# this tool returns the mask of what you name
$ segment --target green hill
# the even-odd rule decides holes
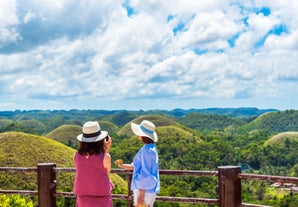
[[[195,129],[202,132],[207,132],[215,130],[219,131],[223,131],[226,128],[233,125],[236,126],[240,126],[245,124],[246,123],[240,120],[240,119],[228,117],[228,116],[212,114],[192,113],[191,113],[179,119],[178,121],[182,124],[193,129]]]
[[[189,157],[196,157],[189,154],[194,152],[193,151],[202,141],[200,137],[196,134],[186,130],[182,128],[177,125],[171,125],[167,126],[162,126],[155,128],[159,138],[158,139],[157,145],[160,156],[160,168],[165,169],[193,169],[191,164],[187,162],[183,162]],[[133,158],[142,145],[142,144],[135,136],[131,136],[131,137],[123,139],[119,144],[111,148],[111,152],[112,156],[116,159],[121,158],[125,162],[131,163]]]
[[[78,142],[76,138],[78,135],[82,133],[82,127],[77,125],[69,125],[65,124],[65,125],[60,126],[45,135],[45,137],[53,139],[75,149],[77,149],[78,145]],[[118,127],[114,124],[110,122],[106,121],[99,121],[100,125],[102,130],[106,130],[107,131],[112,135],[117,133],[118,129]]]
[[[296,110],[285,110],[287,111],[269,112],[261,115],[254,120],[252,121],[248,124],[243,127],[247,130],[258,129],[260,129],[267,130],[273,134],[275,133],[291,131],[298,131],[298,111]]]
[[[0,160],[1,166],[10,166],[35,167],[38,163],[47,162],[53,162],[57,163],[57,166],[64,167],[73,167],[73,159],[74,150],[56,141],[39,136],[20,132],[7,132],[0,134],[0,153],[1,155]]]
[[[132,112],[124,110],[121,110],[115,113],[116,114],[111,114],[103,117],[103,120],[106,121],[110,122],[117,125],[118,126],[122,126],[133,119],[137,117],[136,112]]]
[[[0,133],[0,166],[9,167],[36,167],[38,163],[56,163],[57,167],[74,167],[73,161],[73,157],[75,150],[63,144],[51,139],[35,135],[18,132],[8,132],[4,133]],[[0,173],[0,189],[14,189],[35,190],[37,189],[36,182],[36,173],[27,173],[17,172],[15,173]],[[58,173],[57,175],[58,185],[57,190],[68,191],[72,191],[72,189],[75,173]],[[116,187],[115,191],[119,192],[123,192],[127,191],[127,184],[121,177],[116,174],[110,174],[111,179]]]
[[[113,144],[111,150],[112,160],[114,161],[119,158],[123,159],[125,163],[130,163],[142,144],[132,133],[130,126],[130,122],[139,123],[145,119],[153,121],[156,125],[159,140],[156,144],[159,155],[160,169],[187,170],[216,170],[218,166],[244,166],[250,172],[272,175],[290,175],[297,178],[298,169],[297,155],[298,111],[292,110],[273,112],[263,114],[257,117],[249,115],[247,119],[242,117],[242,109],[238,116],[208,113],[209,114],[193,111],[176,110],[176,116],[158,111],[154,111],[149,115],[143,111],[133,112],[126,111],[118,112],[88,111],[56,111],[50,112],[36,111],[35,116],[41,119],[35,119],[45,124],[50,132],[45,137],[17,132],[0,133],[0,166],[27,167],[36,167],[37,163],[44,162],[56,162],[58,167],[73,166],[72,159],[75,149],[64,146],[72,141],[77,144],[76,136],[81,133],[82,123],[86,120],[99,120],[102,129],[110,132],[113,137]],[[162,196],[214,197],[218,196],[215,191],[216,178],[171,176],[161,175]],[[0,189],[23,189],[32,190],[36,189],[36,173],[12,172],[8,173],[0,172]],[[14,115],[18,112],[10,114],[15,118],[10,120],[6,118],[0,120],[0,128],[11,129],[8,131],[19,130],[38,129],[39,123],[33,121],[31,113],[21,112],[22,117]],[[66,173],[58,172],[58,190],[72,191],[74,173]],[[257,191],[262,190],[258,184],[249,184],[249,188],[243,188],[244,196],[251,194],[250,188],[257,192],[250,198],[245,198],[244,202],[256,200],[258,196]],[[120,193],[127,189],[127,183],[111,174],[111,177],[117,188],[114,192]],[[269,204],[259,200],[255,203]],[[121,175],[125,180],[127,175]]]
[[[163,169],[192,169],[189,163],[184,163],[189,157],[193,157],[194,150],[202,141],[200,133],[197,131],[180,124],[174,120],[170,117],[165,116],[161,115],[145,115],[137,118],[131,121],[126,124],[119,130],[118,135],[127,138],[123,138],[121,142],[114,146],[111,150],[112,156],[116,158],[120,158],[124,160],[124,162],[131,162],[134,156],[142,145],[142,144],[133,134],[130,126],[131,122],[139,124],[143,120],[149,120],[153,122],[156,126],[156,131],[158,135],[159,139],[157,143],[159,154],[160,152],[160,167]]]
[[[297,157],[298,141],[298,132],[291,131],[289,132],[285,132],[279,133],[273,136],[264,143],[263,148],[263,152],[266,157],[263,158],[262,165],[266,167],[269,172],[266,174],[287,175],[297,177],[298,173]]]
[[[196,168],[191,164],[195,164],[188,158],[192,157],[196,157],[196,155],[192,154],[197,147],[203,142],[199,136],[191,132],[181,128],[178,126],[165,126],[161,127],[158,127],[156,131],[157,131],[159,138],[159,142],[157,143],[160,156],[160,165],[165,169],[194,169]],[[185,160],[189,160],[186,163]]]
[[[297,142],[298,144],[298,132],[284,132],[273,136],[263,144],[266,146],[271,145],[285,145],[286,142]]]
[[[205,114],[212,114],[223,115],[231,117],[237,117],[241,118],[246,117],[253,117],[261,115],[261,114],[273,111],[279,111],[275,109],[260,109],[252,107],[241,107],[239,108],[213,108],[201,109],[197,109],[196,112],[197,112]]]
[[[46,130],[46,126],[41,122],[33,119],[27,120],[16,121],[16,122],[11,121],[4,119],[5,120],[1,120],[0,125],[1,132],[14,131],[22,132],[39,135],[43,134]]]
[[[45,136],[45,137],[53,139],[75,149],[77,149],[78,145],[78,142],[76,138],[78,135],[82,133],[82,128],[81,126],[73,125],[62,125],[52,131],[46,135]]]
[[[156,126],[157,127],[174,125],[178,125],[178,123],[172,119],[168,117],[160,115],[143,115],[145,116],[141,116],[125,124],[118,132],[118,136],[124,136],[129,137],[133,135],[132,131],[130,126],[132,122],[138,124],[139,124],[145,119],[153,122]]]
[[[13,123],[13,121],[8,119],[0,119],[0,130],[1,132],[5,131],[6,127],[12,123]]]
[[[108,133],[112,135],[114,134],[118,134],[117,133],[119,129],[119,127],[115,124],[109,121],[104,121],[100,120],[102,121],[98,121],[102,130],[110,132]]]
[[[73,167],[73,158],[74,150],[60,143],[53,140],[38,136],[19,132],[8,132],[0,134],[0,165],[7,167],[36,167],[38,163],[42,163],[53,162],[57,164],[57,167]],[[36,173],[15,173],[17,174],[9,173],[5,173],[0,175],[1,184],[0,182],[0,188],[7,189],[25,189],[32,190],[36,189]],[[63,189],[67,186],[71,186],[73,179],[73,175],[69,174],[70,175],[63,175],[60,182]]]

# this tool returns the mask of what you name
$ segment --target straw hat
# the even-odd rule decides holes
[[[151,122],[147,120],[143,120],[140,125],[133,123],[131,123],[131,128],[134,134],[136,134],[138,136],[143,136],[147,137],[151,139],[155,142],[157,142],[158,139],[157,134],[155,131],[155,125]]]
[[[79,141],[91,143],[89,142],[96,142],[101,140],[105,138],[108,134],[108,132],[106,131],[102,131],[98,122],[94,121],[88,121],[83,125],[82,134],[78,135],[77,138]]]

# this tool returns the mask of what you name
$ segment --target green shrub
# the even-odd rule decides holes
[[[0,195],[0,207],[33,207],[33,202],[30,200],[20,196],[21,195],[12,195],[8,196],[4,195]]]

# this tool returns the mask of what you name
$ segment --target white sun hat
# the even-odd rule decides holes
[[[90,143],[92,142],[96,142],[101,140],[105,138],[108,134],[108,132],[106,131],[102,131],[98,122],[94,121],[88,121],[83,125],[82,134],[78,135],[77,138],[79,141],[84,142]]]
[[[151,139],[155,142],[157,142],[158,139],[157,134],[155,131],[155,125],[151,122],[147,120],[143,120],[140,125],[133,123],[131,123],[131,128],[134,134],[136,134],[138,136],[143,136],[147,137]]]

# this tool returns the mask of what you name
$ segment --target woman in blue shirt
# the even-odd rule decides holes
[[[131,128],[135,135],[137,135],[139,140],[144,143],[143,147],[138,151],[133,160],[133,163],[129,164],[122,164],[122,162],[116,162],[118,165],[118,167],[128,170],[133,170],[133,173],[131,185],[131,189],[134,194],[134,202],[136,206],[140,206],[145,205],[152,207],[155,201],[156,194],[160,192],[159,168],[158,165],[158,155],[157,150],[155,144],[158,139],[157,135],[155,131],[155,125],[151,122],[147,120],[143,120],[140,125],[133,123],[131,124]]]

